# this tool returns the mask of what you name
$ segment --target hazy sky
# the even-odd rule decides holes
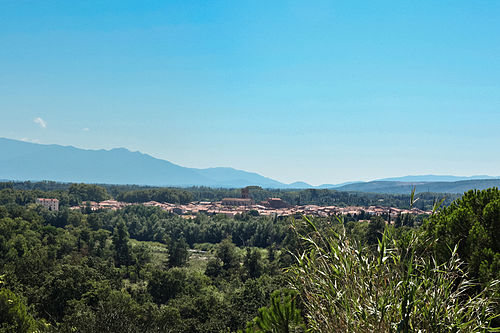
[[[0,0],[0,137],[93,148],[127,147],[189,167],[229,166],[259,173],[284,182],[302,180],[315,184],[370,179],[411,174],[500,175],[500,1],[240,1],[42,1]]]

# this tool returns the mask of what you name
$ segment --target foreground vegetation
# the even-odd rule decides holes
[[[404,216],[389,226],[379,217],[373,216],[370,221],[355,221],[338,217],[306,219],[260,217],[244,214],[234,217],[198,215],[195,219],[185,220],[154,207],[130,206],[118,211],[69,210],[65,206],[58,212],[50,212],[24,199],[46,194],[76,200],[89,200],[89,196],[110,196],[106,189],[88,185],[79,185],[72,188],[49,190],[4,188],[0,193],[0,332],[237,332],[375,332],[476,332],[498,331],[500,260],[500,193],[497,189],[469,192],[449,206],[436,213],[421,223],[401,223],[412,219]]]

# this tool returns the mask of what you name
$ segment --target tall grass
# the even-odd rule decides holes
[[[305,219],[312,232],[300,236],[305,245],[303,252],[296,256],[297,264],[290,269],[292,287],[300,294],[307,323],[311,331],[320,332],[499,332],[500,330],[489,327],[491,321],[495,316],[495,303],[491,296],[490,290],[499,282],[494,280],[489,287],[478,293],[473,290],[478,286],[468,279],[463,262],[457,257],[456,249],[450,249],[450,260],[440,265],[433,258],[431,254],[432,241],[423,240],[417,231],[410,233],[405,241],[397,241],[388,227],[385,232],[376,249],[363,248],[357,243],[347,238],[345,232],[336,234],[333,230],[319,231],[311,220]]]

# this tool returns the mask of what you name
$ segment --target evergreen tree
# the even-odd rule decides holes
[[[115,228],[113,234],[112,238],[114,250],[114,254],[115,262],[117,266],[128,265],[131,263],[131,246],[129,243],[129,234],[126,226],[123,220],[124,219],[120,219]]]
[[[175,240],[171,239],[169,243],[168,250],[169,257],[168,260],[168,265],[171,267],[177,267],[185,265],[189,257],[188,246],[184,238],[180,238],[179,240]]]
[[[232,243],[231,239],[227,238],[220,243],[216,252],[216,256],[222,263],[222,269],[226,271],[230,271],[238,268],[240,264],[239,259],[240,259],[236,251],[236,246]]]
[[[247,328],[243,331],[239,333],[282,333],[305,332],[305,327],[303,323],[303,319],[298,308],[297,309],[296,301],[297,293],[289,290],[284,290],[282,291],[275,291],[271,296],[271,302],[270,306],[261,308],[257,317],[251,322],[247,324]]]
[[[244,260],[243,266],[244,266],[246,275],[251,278],[256,278],[262,275],[264,268],[260,252],[258,250],[254,249],[250,250],[248,247],[247,250]]]
[[[437,240],[435,248],[438,259],[442,262],[448,260],[451,248],[458,244],[458,255],[468,263],[473,277],[484,283],[494,279],[500,279],[500,192],[498,188],[493,188],[481,191],[472,190],[464,194],[462,198],[457,200],[448,207],[431,217],[425,226],[428,236]]]

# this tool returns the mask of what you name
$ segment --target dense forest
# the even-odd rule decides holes
[[[140,202],[158,197],[176,202],[196,200],[216,200],[225,196],[238,196],[238,190],[215,190],[206,188],[166,189],[49,183],[3,183],[0,192],[0,332],[7,332],[395,332],[487,332],[499,327],[500,231],[500,190],[469,191],[452,202],[439,207],[434,194],[404,195],[362,195],[324,190],[286,191],[250,190],[255,199],[279,196],[292,203],[363,205],[375,202],[407,207],[421,204],[434,211],[432,215],[415,223],[406,215],[389,224],[381,217],[371,216],[361,221],[336,216],[325,218],[300,217],[274,218],[243,213],[232,218],[222,215],[209,216],[201,214],[190,220],[168,213],[159,208],[134,205],[115,211],[82,209],[70,210],[69,206],[88,200],[98,201],[110,198]],[[57,198],[62,202],[60,211],[50,211],[33,203],[40,196]]]

